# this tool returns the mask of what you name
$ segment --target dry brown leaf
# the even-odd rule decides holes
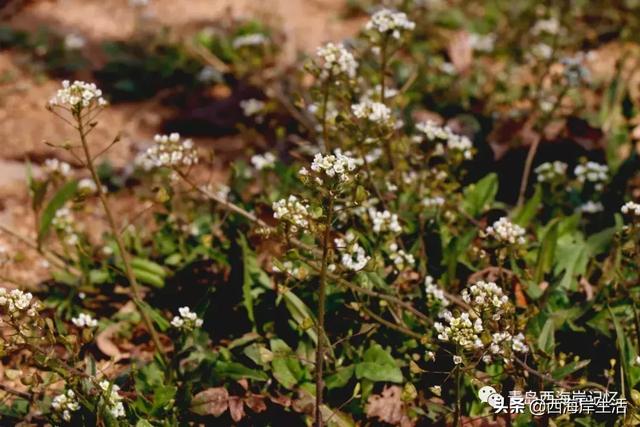
[[[246,406],[250,408],[253,412],[258,413],[265,411],[267,408],[263,396],[255,395],[256,394],[251,394],[243,399]]]
[[[213,415],[216,417],[225,412],[230,405],[230,400],[228,392],[224,387],[208,388],[195,395],[191,404],[191,411],[199,415]]]
[[[371,418],[375,417],[384,422],[394,425],[404,427],[411,427],[416,424],[407,416],[405,406],[401,399],[402,389],[398,386],[392,386],[384,389],[380,395],[373,395],[369,397],[366,412],[367,416]]]
[[[448,46],[448,54],[454,66],[459,73],[465,73],[471,65],[473,60],[473,50],[470,41],[469,33],[465,31],[460,31],[453,36]]]
[[[528,306],[526,297],[523,291],[523,289],[521,283],[517,282],[514,287],[514,293],[516,305],[516,307],[522,308],[526,308]]]
[[[102,331],[96,336],[96,344],[100,351],[104,354],[114,359],[118,360],[124,357],[118,346],[112,341],[112,337],[117,333],[121,325],[119,323],[115,323],[110,325]]]
[[[228,401],[228,406],[230,414],[232,419],[237,422],[241,420],[245,416],[244,407],[243,401],[241,397],[235,396],[231,396]]]

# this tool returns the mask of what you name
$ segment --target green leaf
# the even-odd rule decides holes
[[[143,419],[139,419],[141,420],[138,420],[135,426],[136,427],[153,427],[153,425],[148,421]]]
[[[557,244],[559,225],[558,221],[554,221],[549,227],[543,237],[538,254],[535,272],[535,280],[537,284],[541,283],[544,279],[545,274],[551,271],[555,257],[555,253]]]
[[[621,362],[626,386],[630,389],[634,387],[640,380],[640,367],[635,365],[635,360],[637,356],[635,349],[618,317],[610,307],[607,307],[615,328],[617,339],[617,345],[619,353],[619,358]],[[623,397],[626,390],[622,390]]]
[[[560,380],[577,371],[589,365],[590,360],[578,360],[580,361],[575,361],[558,368],[551,373],[552,377],[557,380]]]
[[[479,181],[466,187],[464,190],[464,199],[462,207],[468,214],[474,217],[482,212],[494,202],[498,189],[498,176],[494,173],[490,173]]]
[[[363,361],[357,364],[355,368],[356,377],[359,379],[367,379],[376,382],[384,381],[397,383],[401,383],[403,380],[402,372],[389,352],[384,349],[378,344],[373,344],[365,353],[363,357]]]
[[[353,375],[355,368],[354,364],[349,366],[343,367],[336,370],[336,372],[325,379],[326,388],[330,389],[339,388],[345,386],[349,381]]]
[[[550,318],[551,319],[547,319],[543,327],[537,342],[539,349],[549,355],[553,355],[554,351],[555,343],[555,329],[554,320]]]
[[[42,243],[49,233],[53,219],[57,211],[63,207],[67,201],[71,200],[75,196],[78,183],[77,181],[70,181],[61,187],[55,195],[51,199],[43,211],[40,219],[37,240],[39,245]]]
[[[539,209],[542,202],[542,198],[543,192],[541,186],[537,185],[534,193],[532,197],[517,211],[513,217],[513,222],[525,228],[529,225],[531,221],[536,215]]]
[[[304,377],[304,371],[298,360],[293,354],[291,349],[283,340],[277,339],[272,339],[270,342],[271,351],[273,352],[273,359],[271,363],[274,376],[278,382],[286,388],[291,389]]]
[[[169,321],[158,311],[143,301],[138,301],[138,305],[148,314],[151,319],[155,322],[159,329],[163,332],[169,329],[170,325]]]
[[[231,362],[217,361],[214,367],[215,373],[225,378],[228,378],[234,380],[245,379],[250,379],[260,381],[266,381],[268,378],[267,374],[261,371],[249,368],[239,363]]]
[[[245,237],[242,234],[238,239],[238,243],[242,250],[243,256],[243,283],[242,287],[243,299],[243,303],[247,311],[250,320],[255,325],[254,304],[252,290],[255,284],[259,284],[266,288],[270,288],[270,283],[269,278],[263,270],[259,266],[254,252],[251,249]]]
[[[554,272],[557,274],[564,272],[559,287],[566,289],[576,290],[577,286],[576,277],[585,273],[589,257],[589,253],[588,248],[582,239],[580,234],[577,236],[581,238],[576,238],[576,232],[571,235],[565,235],[559,238],[557,243],[556,256],[557,261]]]

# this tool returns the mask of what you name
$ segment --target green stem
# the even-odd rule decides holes
[[[314,427],[320,427],[324,426],[321,412],[321,408],[323,400],[323,390],[324,386],[323,377],[323,373],[325,346],[325,331],[324,327],[325,317],[326,293],[326,281],[329,255],[331,226],[333,218],[333,208],[334,203],[332,195],[329,195],[328,206],[324,232],[323,237],[323,245],[321,267],[319,275],[319,290],[318,315],[316,327],[318,343],[316,349],[316,368],[315,372],[316,394],[316,400],[314,422]]]
[[[138,283],[130,263],[129,255],[126,248],[103,189],[101,181],[97,173],[88,144],[87,137],[83,121],[79,114],[74,114],[78,124],[77,130],[78,130],[84,155],[86,160],[86,165],[97,188],[97,193],[106,215],[107,219],[120,253],[121,258],[123,262],[126,276],[131,286],[133,294],[132,300],[139,308],[144,322],[151,336],[153,342],[162,359],[166,362],[166,358],[160,342],[159,336],[151,320],[142,303],[141,291]]]

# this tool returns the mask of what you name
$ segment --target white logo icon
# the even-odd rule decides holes
[[[504,397],[498,393],[493,387],[489,386],[484,386],[479,390],[478,395],[481,401],[489,404],[492,408],[496,409],[504,407]]]

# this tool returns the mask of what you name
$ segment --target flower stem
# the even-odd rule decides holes
[[[98,175],[94,164],[94,160],[89,149],[87,138],[87,134],[83,120],[78,114],[74,114],[78,124],[77,129],[79,133],[83,151],[86,161],[86,165],[96,186],[98,196],[105,212],[107,219],[120,253],[124,266],[125,274],[131,286],[133,294],[132,300],[139,308],[144,322],[149,332],[153,342],[162,359],[166,362],[166,358],[160,342],[159,336],[151,320],[142,303],[140,288],[130,263],[129,255],[126,248],[103,189],[101,181]]]
[[[332,195],[329,196],[327,213],[323,238],[323,245],[321,266],[319,278],[319,290],[318,315],[316,327],[318,343],[316,349],[316,368],[315,372],[316,392],[316,398],[314,422],[314,427],[320,427],[324,426],[321,412],[321,408],[323,400],[323,390],[324,386],[323,379],[323,373],[325,346],[325,332],[324,328],[326,297],[326,283],[329,253],[331,225],[333,218],[333,211],[334,203]]]

